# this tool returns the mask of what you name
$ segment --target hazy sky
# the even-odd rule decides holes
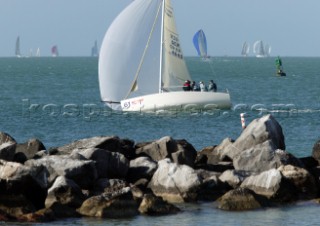
[[[178,31],[180,35],[181,44],[185,55],[190,57],[197,54],[192,42],[192,37],[197,30],[202,28],[206,34],[208,43],[209,54],[213,56],[227,55],[232,56],[239,56],[243,42],[247,40],[250,44],[259,39],[272,46],[271,55],[292,56],[320,56],[320,0],[171,0],[174,9]],[[124,7],[133,0],[0,0],[0,56],[14,56],[14,49],[16,37],[20,34],[21,42],[21,51],[24,55],[29,54],[30,48],[34,51],[39,47],[43,56],[49,56],[51,47],[58,44],[60,56],[89,56],[91,49],[96,39],[100,47],[104,35],[111,22]]]

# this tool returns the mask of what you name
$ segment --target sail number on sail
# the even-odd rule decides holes
[[[173,34],[170,35],[171,39],[171,45],[170,43],[171,54],[181,59],[183,58],[182,52],[180,46],[178,37]]]

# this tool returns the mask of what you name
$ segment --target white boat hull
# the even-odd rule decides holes
[[[177,110],[186,111],[196,109],[201,109],[205,110],[214,109],[231,109],[230,93],[214,92],[189,92],[181,91],[179,92],[172,92],[152,94],[128,99],[121,101],[121,107],[122,111],[147,111],[170,110],[170,109]]]

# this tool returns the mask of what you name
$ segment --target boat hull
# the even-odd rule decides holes
[[[147,111],[170,110],[177,110],[186,111],[196,109],[210,110],[211,109],[231,109],[230,93],[214,92],[186,92],[182,91],[180,92],[174,92],[160,93],[141,96],[124,100],[121,101],[121,107],[122,111]]]

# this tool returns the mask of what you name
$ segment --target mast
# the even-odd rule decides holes
[[[160,49],[160,60],[159,65],[160,63],[159,78],[159,92],[160,94],[163,90],[162,89],[162,63],[163,53],[164,37],[164,19],[165,5],[165,1],[167,0],[162,0],[162,7],[161,24],[161,32]]]

